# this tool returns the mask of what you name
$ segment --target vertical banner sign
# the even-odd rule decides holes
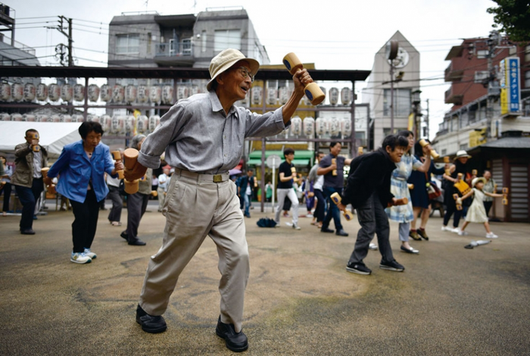
[[[509,112],[514,113],[520,111],[520,88],[519,65],[519,58],[508,58],[506,71],[509,76],[507,79],[509,91]]]
[[[508,99],[507,76],[507,72],[506,68],[507,60],[503,59],[500,63],[499,74],[499,79],[501,91],[500,97],[501,111],[501,115],[504,115],[508,113]]]

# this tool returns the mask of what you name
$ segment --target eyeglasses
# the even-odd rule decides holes
[[[251,82],[255,81],[254,80],[254,75],[245,67],[241,67],[237,68],[246,80],[247,75],[249,77]]]

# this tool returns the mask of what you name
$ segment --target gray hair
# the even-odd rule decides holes
[[[146,136],[147,135],[139,134],[132,138],[130,146],[133,148],[138,149],[139,144]]]

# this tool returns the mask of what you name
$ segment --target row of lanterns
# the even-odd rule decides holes
[[[113,116],[105,115],[101,116],[92,115],[88,115],[87,121],[98,122],[102,125],[104,132],[117,135],[145,133],[153,132],[160,123],[160,116],[156,115],[149,117],[143,115],[136,117],[131,115],[127,116]],[[68,122],[75,123],[84,121],[83,115],[68,115],[64,114],[58,115],[42,115],[22,114],[16,113],[12,114],[0,113],[0,121],[16,121],[39,122],[53,122],[51,123]]]
[[[317,137],[327,134],[331,136],[337,136],[342,133],[342,137],[351,136],[352,130],[351,120],[344,118],[317,118],[316,120],[312,117],[307,117],[302,120],[300,117],[296,116],[291,119],[290,133],[295,136],[303,135],[307,137],[313,137],[316,132]]]
[[[62,85],[56,84],[47,85],[43,83],[38,84],[28,83],[24,84],[20,83],[0,83],[0,101],[4,101],[31,102],[35,100],[56,102],[60,99],[65,102],[76,101],[84,101],[86,96],[89,101],[95,102],[99,100],[118,104],[131,103],[161,103],[170,105],[179,100],[184,99],[201,91],[199,86],[178,86],[176,98],[174,98],[174,87],[170,85],[155,86],[139,85],[129,85],[125,86],[118,84],[111,86],[105,84],[100,87],[94,84],[88,85],[86,92],[84,86],[80,84],[71,85],[67,84]],[[273,88],[268,88],[266,97],[267,105],[286,104],[293,91],[293,87],[280,87],[279,89]],[[328,100],[331,105],[338,105],[340,95],[341,105],[349,105],[352,100],[352,90],[346,86],[340,91],[333,86],[329,91]],[[251,104],[256,105],[262,105],[262,86],[253,86],[251,94]],[[309,105],[309,100],[304,96],[304,104]],[[326,88],[321,88],[326,94]]]
[[[174,95],[174,87],[170,85],[158,86],[153,86],[141,85],[137,86],[131,85],[124,86],[119,84],[112,86],[105,84],[100,87],[94,84],[87,86],[86,95],[88,100],[92,102],[97,102],[98,100],[120,104],[127,103],[156,103],[173,104],[175,100]],[[31,83],[22,84],[20,83],[15,83],[11,85],[3,82],[0,86],[0,101],[8,101],[12,100],[20,102],[24,101],[31,102],[35,99],[39,101],[48,101],[56,102],[60,99],[66,102],[75,101],[85,101],[85,87],[80,84],[71,85],[67,84],[62,85],[56,84],[47,85],[43,83],[35,85]],[[177,89],[177,100],[185,99],[194,94],[199,93],[199,86],[185,87],[180,85]]]

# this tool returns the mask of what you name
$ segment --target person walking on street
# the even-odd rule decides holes
[[[89,263],[98,256],[90,249],[96,234],[100,203],[107,195],[109,190],[104,177],[105,172],[113,177],[117,177],[117,171],[125,169],[121,161],[113,163],[109,147],[101,142],[103,131],[101,124],[97,122],[83,122],[78,129],[81,140],[65,146],[58,159],[49,170],[47,180],[59,176],[56,191],[69,199],[74,213],[74,221],[72,225],[72,232],[73,250],[69,261],[80,264]]]
[[[334,193],[342,194],[342,190],[344,185],[344,176],[343,171],[344,165],[350,165],[352,160],[339,155],[342,147],[339,142],[331,142],[329,147],[330,153],[321,160],[319,164],[319,168],[316,174],[324,176],[324,195],[326,199],[327,209],[327,213],[322,224],[321,232],[330,233],[334,233],[334,231],[328,228],[332,218],[334,222],[335,228],[335,234],[341,236],[348,236],[348,233],[345,232],[341,223],[340,212],[336,205],[331,201],[330,196]]]
[[[21,234],[34,235],[33,225],[36,203],[44,189],[42,169],[47,167],[47,150],[39,144],[40,137],[38,131],[34,129],[30,129],[25,132],[26,142],[15,146],[15,171],[11,177],[11,181],[15,188],[17,194],[22,205],[22,211],[20,223],[20,230]]]
[[[491,173],[489,170],[485,170],[483,174],[483,176],[484,180],[485,180],[483,189],[484,193],[496,194],[497,187],[497,183],[495,181],[492,177]],[[486,216],[489,216],[489,213],[493,204],[494,198],[486,194],[485,195],[483,201],[484,201],[484,205],[486,214]]]
[[[212,59],[209,69],[211,79],[207,85],[208,92],[194,95],[175,104],[161,119],[160,126],[146,138],[138,157],[138,163],[132,171],[126,170],[125,177],[130,181],[145,175],[146,167],[159,168],[161,154],[165,152],[165,159],[169,165],[176,168],[169,186],[163,245],[155,255],[150,258],[136,314],[136,320],[146,332],[154,333],[166,331],[167,326],[163,316],[181,273],[203,242],[206,236],[210,236],[218,248],[220,278],[219,289],[221,296],[220,315],[217,322],[216,334],[225,340],[227,348],[233,351],[243,351],[248,349],[248,339],[242,330],[244,294],[249,274],[249,257],[244,218],[239,206],[236,187],[229,178],[229,170],[239,164],[245,137],[262,137],[275,135],[284,131],[304,94],[304,86],[313,81],[305,68],[293,74],[294,90],[286,105],[261,115],[233,104],[237,101],[243,100],[250,90],[255,75],[259,68],[259,63],[234,49],[228,49],[221,52]]]
[[[318,228],[322,228],[322,223],[324,219],[325,215],[325,200],[323,191],[324,179],[324,175],[318,175],[317,173],[319,166],[320,161],[323,159],[324,155],[322,152],[317,152],[315,155],[315,165],[311,169],[308,175],[306,187],[312,184],[313,188],[313,192],[316,199],[316,207],[313,213],[313,222]]]
[[[170,179],[170,174],[171,166],[167,165],[163,167],[163,173],[159,175],[158,180],[157,194],[158,198],[158,212],[162,212],[166,198]]]
[[[445,173],[443,174],[444,182],[444,204],[446,207],[445,213],[443,219],[442,231],[450,231],[456,233],[460,233],[459,224],[460,220],[463,215],[464,211],[471,203],[468,199],[463,201],[464,206],[462,210],[457,209],[455,200],[453,196],[456,190],[455,185],[458,181],[458,174],[461,173],[464,181],[468,184],[471,184],[471,179],[470,170],[468,165],[468,161],[471,157],[465,150],[461,150],[456,153],[453,164],[449,169],[449,176]],[[453,229],[447,226],[454,213],[453,224]]]
[[[284,204],[286,197],[291,201],[292,217],[292,228],[297,230],[301,229],[298,224],[298,217],[299,201],[294,189],[293,188],[293,181],[298,180],[297,176],[296,169],[292,163],[296,152],[291,148],[286,148],[284,151],[284,155],[285,161],[280,164],[278,171],[278,181],[277,192],[278,206],[275,213],[275,221],[279,226],[280,222],[280,217],[283,209],[285,209]]]
[[[112,207],[109,212],[108,219],[112,226],[121,226],[121,216],[123,205],[123,200],[121,196],[119,191],[120,179],[117,177],[115,178],[107,174],[106,179],[107,185],[109,190],[108,197],[112,202]],[[113,164],[117,162],[113,160]]]
[[[141,220],[147,208],[152,189],[152,169],[148,168],[145,175],[142,178],[139,183],[139,188],[137,192],[133,194],[128,194],[127,199],[127,228],[119,235],[123,238],[132,246],[144,246],[147,244],[138,238],[138,231]],[[133,137],[131,141],[131,147],[140,150],[147,136],[140,134]]]
[[[352,161],[346,187],[341,203],[337,204],[339,210],[344,211],[349,203],[357,212],[358,221],[361,226],[356,239],[355,246],[346,266],[346,271],[363,275],[370,275],[372,271],[365,264],[363,260],[367,255],[371,241],[376,233],[381,257],[380,268],[389,271],[402,272],[405,268],[394,259],[389,239],[390,231],[389,220],[384,210],[387,206],[397,204],[396,199],[390,191],[390,182],[392,174],[408,146],[408,142],[406,138],[396,135],[389,135],[383,140],[382,147],[371,153],[364,154],[357,157]]]
[[[244,216],[250,219],[250,207],[253,189],[254,187],[254,179],[252,170],[248,169],[246,175],[241,177],[238,188],[238,196],[243,198],[244,204]]]
[[[10,211],[10,198],[12,190],[11,182],[11,178],[13,174],[13,167],[7,164],[7,160],[4,156],[0,156],[0,163],[3,167],[3,172],[0,173],[0,194],[4,193],[3,203],[3,207],[2,212],[3,216],[7,215],[8,211]]]

